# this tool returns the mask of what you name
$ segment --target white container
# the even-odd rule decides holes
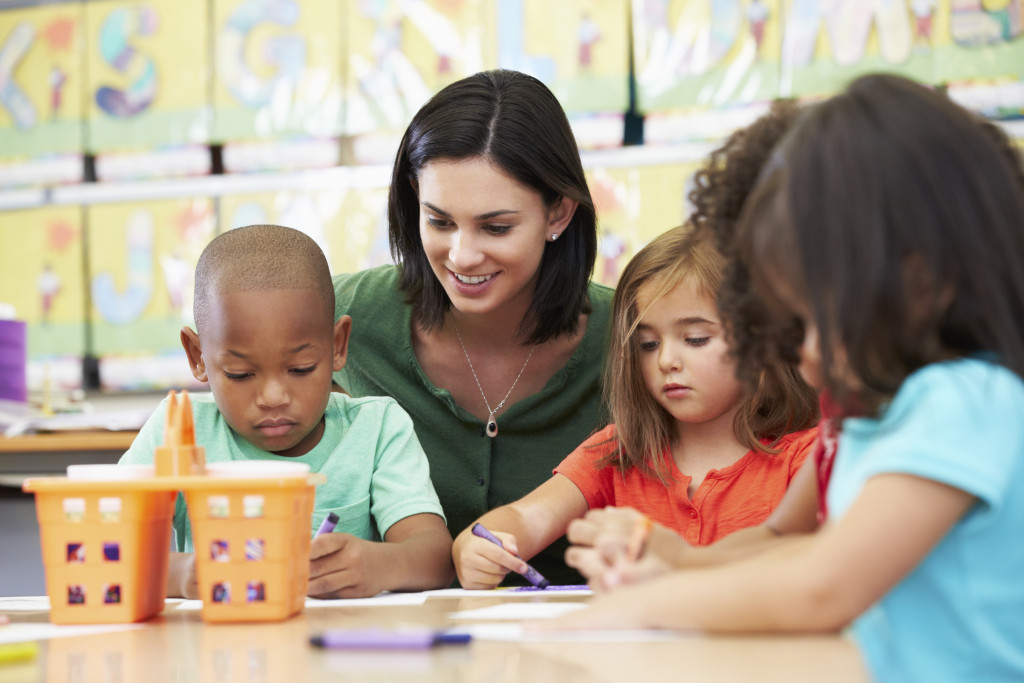
[[[310,466],[304,463],[262,460],[244,461],[211,462],[206,464],[206,474],[211,477],[228,478],[297,478],[309,476]]]
[[[155,466],[151,464],[80,464],[67,466],[67,478],[72,480],[87,481],[115,481],[134,480],[151,478],[155,476]]]

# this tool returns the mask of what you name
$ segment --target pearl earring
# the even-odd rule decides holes
[[[550,237],[550,241],[554,242],[558,239],[559,235],[558,233],[551,233]]]

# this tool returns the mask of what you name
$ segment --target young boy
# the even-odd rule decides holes
[[[334,321],[334,291],[326,258],[313,240],[299,231],[278,226],[256,225],[230,231],[215,238],[202,253],[196,268],[194,310],[196,330],[184,326],[180,335],[194,378],[210,384],[211,394],[192,397],[197,443],[205,447],[207,461],[294,459],[327,476],[327,482],[317,487],[311,533],[332,510],[340,519],[335,531],[312,539],[309,594],[320,597],[367,597],[384,590],[421,590],[448,586],[454,575],[450,556],[452,541],[429,476],[428,463],[413,430],[411,419],[391,397],[353,398],[331,391],[332,373],[344,367],[351,324],[349,315]],[[183,496],[179,496],[173,521],[177,551],[171,554],[167,595],[198,598],[191,531]],[[151,463],[155,447],[162,443],[166,405],[160,404],[120,463]]]

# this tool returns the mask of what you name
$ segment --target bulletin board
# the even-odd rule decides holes
[[[353,272],[369,267],[374,244],[381,236],[379,231],[383,227],[384,248],[387,253],[386,202],[386,188],[355,191],[344,188],[336,188],[328,190],[275,192],[225,195],[219,199],[220,231],[256,224],[276,224],[300,230],[309,236],[322,248],[332,273]]]
[[[629,4],[627,0],[565,0],[555,3],[548,0],[506,0],[495,4],[495,16],[490,26],[494,39],[488,42],[497,48],[497,66],[529,73],[545,83],[555,94],[568,114],[626,111],[629,105],[628,81],[629,75]]]
[[[633,0],[632,7],[634,66],[636,75],[638,107],[645,112],[691,106],[718,107],[773,99],[779,91],[779,65],[784,0]]]
[[[0,299],[14,306],[18,319],[26,321],[30,383],[35,388],[40,384],[31,380],[44,374],[55,388],[74,388],[81,385],[81,357],[85,351],[85,299],[82,295],[83,271],[83,221],[81,208],[74,205],[2,212],[0,219]]]
[[[701,162],[622,168],[592,168],[585,171],[597,211],[599,240],[597,260],[593,280],[614,287],[623,268],[636,253],[656,236],[685,222],[691,210],[685,197],[689,192],[694,174],[702,167]]]
[[[213,8],[213,37],[215,56],[213,99],[215,124],[213,137],[217,142],[295,137],[334,137],[341,134],[343,121],[341,71],[345,44],[343,28],[344,8],[352,3],[327,0],[211,0]]]
[[[84,73],[82,62],[83,40],[83,9],[79,2],[0,12],[0,110],[0,161],[65,153],[80,153],[83,145],[82,132]]]
[[[365,2],[348,2],[345,21],[347,49],[345,69],[346,135],[358,135],[380,131],[390,131],[400,135],[417,110],[436,92],[452,82],[495,65],[488,28],[495,3],[491,0],[374,0]]]
[[[209,139],[209,39],[206,0],[146,0],[140,3],[121,0],[98,0],[84,3],[87,29],[87,48],[86,53],[89,149],[96,152],[207,143]]]
[[[147,371],[161,368],[161,364],[153,360],[169,354],[174,357],[182,375],[187,377],[187,367],[179,341],[180,327],[192,324],[192,303],[195,265],[202,250],[214,235],[213,203],[209,199],[183,200],[175,200],[95,205],[87,208],[89,285],[92,299],[91,321],[94,353],[99,359],[105,388],[144,388],[152,386],[166,386],[170,383],[163,368],[158,376],[147,375]],[[119,373],[118,379],[103,370],[105,361],[112,360],[122,363],[124,358],[131,359],[135,372]]]

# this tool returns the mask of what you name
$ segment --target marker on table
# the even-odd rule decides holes
[[[424,649],[444,644],[468,644],[472,637],[467,633],[451,633],[422,628],[394,630],[375,628],[336,630],[326,632],[310,639],[311,645],[329,649],[356,649],[379,650]]]
[[[550,585],[550,581],[545,578],[531,566],[528,563],[526,571],[521,573],[529,582],[538,588],[544,589]],[[503,548],[504,547],[500,540],[496,537],[480,523],[476,523],[472,528],[471,533],[477,536],[485,539]]]
[[[327,533],[331,533],[334,529],[339,520],[339,516],[331,511],[324,519],[317,531],[316,536]]]

